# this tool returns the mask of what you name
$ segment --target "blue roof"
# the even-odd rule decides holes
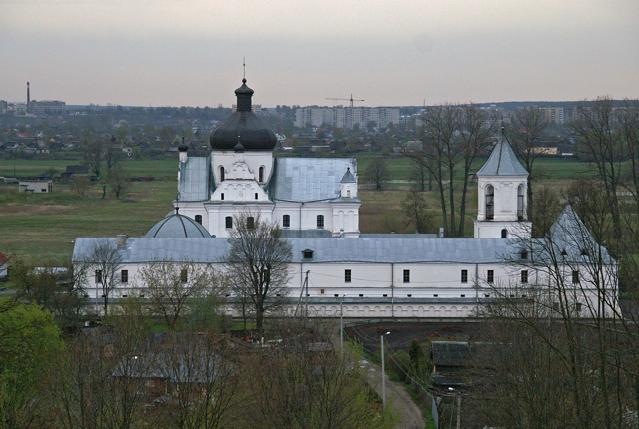
[[[210,235],[204,227],[188,217],[177,214],[173,214],[166,217],[157,223],[149,230],[145,236],[147,238],[210,238]]]
[[[477,173],[477,176],[527,176],[528,172],[527,171],[520,162],[509,143],[501,139],[498,142],[493,149],[488,159]]]
[[[273,200],[283,201],[306,202],[332,200],[340,197],[341,181],[349,169],[356,174],[357,170],[356,160],[352,158],[283,158],[277,157],[275,161],[275,173],[269,188]]]
[[[185,163],[179,163],[180,175],[180,180],[178,185],[179,197],[179,201],[205,201],[210,199],[209,183],[210,181],[210,161],[209,157],[196,157],[190,156]]]
[[[482,263],[501,263],[520,252],[520,243],[515,239],[436,238],[402,238],[389,235],[388,237],[354,238],[292,238],[288,239],[292,246],[292,262],[393,262],[400,263],[423,262]],[[224,238],[129,238],[121,251],[122,261],[126,263],[140,263],[156,261],[222,262],[228,253],[229,241]],[[85,261],[89,259],[95,247],[101,243],[107,243],[112,246],[116,246],[116,238],[78,238],[75,242],[73,261]],[[313,249],[313,258],[308,260],[301,258],[303,249]]]

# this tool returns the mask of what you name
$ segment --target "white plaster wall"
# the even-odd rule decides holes
[[[510,176],[506,177],[498,176],[492,177],[478,177],[478,214],[477,219],[482,221],[485,220],[485,200],[486,188],[490,183],[494,188],[494,221],[517,221],[517,191],[520,184],[524,184],[524,214],[526,214],[527,176]]]
[[[474,223],[474,238],[501,238],[501,232],[504,228],[508,231],[507,238],[528,238],[531,236],[532,228],[532,222],[516,221],[482,221],[476,220]]]
[[[232,168],[233,163],[239,160],[245,161],[257,182],[258,179],[258,173],[260,165],[265,167],[264,180],[263,184],[269,183],[273,170],[273,156],[271,151],[249,151],[241,153],[236,153],[233,151],[212,151],[212,169],[214,173],[216,185],[219,185],[221,180],[220,175],[220,166],[223,166],[227,172]]]
[[[205,205],[208,215],[208,223],[207,230],[213,235],[224,238],[229,236],[230,230],[226,229],[225,218],[229,216],[234,218],[242,213],[250,212],[255,215],[259,215],[262,221],[272,222],[273,204],[266,202],[259,204],[235,204],[231,203],[225,204],[214,204],[210,203]]]

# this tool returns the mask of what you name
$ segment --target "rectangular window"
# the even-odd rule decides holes
[[[468,281],[468,270],[464,269],[462,270],[461,271],[461,283],[467,283]]]
[[[102,283],[102,270],[95,270],[95,283]]]
[[[182,269],[180,273],[180,279],[182,283],[186,283],[188,280],[188,274],[187,269]]]
[[[226,229],[232,229],[233,225],[233,218],[229,216],[225,218],[225,225]]]
[[[289,228],[290,226],[290,215],[283,215],[282,223],[284,228]]]
[[[123,270],[125,269],[121,270],[121,283],[127,283],[128,281],[128,270]]]
[[[195,222],[201,225],[202,225],[202,216],[200,215],[195,215]]]
[[[403,271],[403,282],[405,283],[409,283],[410,281],[410,270],[406,269],[404,270]]]
[[[572,273],[572,282],[573,284],[577,284],[580,283],[579,275],[579,271],[575,270],[573,270]]]
[[[322,296],[325,292],[325,290],[324,289],[320,289],[320,294],[322,294]]]
[[[528,283],[528,270],[522,270],[521,273],[521,283]]]
[[[494,283],[494,270],[487,270],[487,283],[492,284]]]
[[[346,283],[350,283],[351,281],[351,270],[349,269],[345,269],[344,276],[344,280]]]

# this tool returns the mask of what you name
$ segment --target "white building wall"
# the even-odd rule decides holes
[[[273,172],[273,156],[271,151],[249,151],[241,153],[236,153],[233,151],[212,151],[211,162],[216,185],[219,185],[221,181],[220,172],[220,168],[222,165],[227,173],[232,170],[234,162],[242,161],[247,164],[256,181],[258,180],[259,169],[262,165],[265,169],[264,176],[264,180],[261,184],[268,183]]]

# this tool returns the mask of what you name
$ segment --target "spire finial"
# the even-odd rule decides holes
[[[245,83],[246,83],[246,68],[245,57],[243,57],[243,77],[242,82]]]

